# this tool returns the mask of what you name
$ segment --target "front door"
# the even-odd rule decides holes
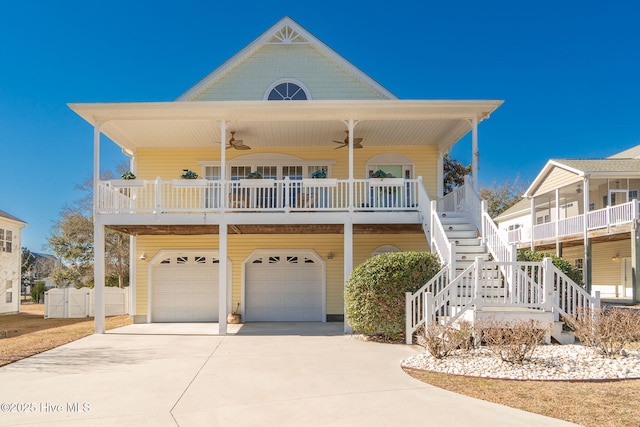
[[[632,273],[631,258],[622,258],[621,261],[621,298],[633,298],[632,289],[633,284],[632,277]]]

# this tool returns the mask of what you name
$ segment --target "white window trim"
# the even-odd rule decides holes
[[[377,155],[367,160],[365,167],[366,167],[364,176],[368,178],[370,170],[374,172],[381,167],[386,166],[402,166],[404,176],[396,178],[405,178],[406,171],[409,171],[409,176],[413,179],[415,172],[414,162],[409,158],[400,154],[388,153]]]
[[[227,180],[231,180],[231,166],[250,166],[252,171],[256,170],[258,166],[274,166],[278,167],[278,180],[283,179],[282,174],[282,166],[300,166],[308,168],[312,166],[327,166],[327,178],[332,177],[332,166],[337,162],[334,160],[304,160],[297,157],[283,154],[250,154],[237,157],[227,162],[227,169],[224,173]],[[220,166],[220,161],[200,161],[202,176],[205,176],[205,168],[208,166]],[[303,178],[308,178],[311,176],[306,176]],[[309,174],[313,172],[313,171],[307,173]]]
[[[294,78],[283,78],[278,80],[277,80],[270,85],[267,89],[263,95],[263,100],[267,100],[271,92],[274,88],[280,84],[285,83],[292,83],[298,85],[304,92],[308,101],[312,99],[310,91],[306,85],[300,81]]]

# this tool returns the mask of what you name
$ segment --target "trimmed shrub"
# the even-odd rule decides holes
[[[579,340],[581,344],[590,347],[603,356],[613,358],[620,356],[627,345],[640,339],[640,312],[627,309],[614,308],[609,310],[603,309],[590,310],[586,309],[581,312],[577,318],[568,318],[564,319]]]
[[[356,331],[368,335],[378,335],[390,340],[400,340],[404,337],[405,319],[405,292],[414,292],[419,289],[435,275],[440,269],[440,262],[436,255],[425,252],[397,252],[382,254],[369,259],[355,268],[348,279],[345,289],[345,299],[347,319],[348,324]]]
[[[543,328],[538,321],[529,321],[519,320],[502,322],[493,319],[484,321],[477,322],[475,327],[477,336],[481,336],[482,341],[490,350],[493,354],[504,362],[521,364],[526,360],[530,359],[537,346],[542,343],[547,329]]]
[[[577,284],[583,286],[582,277],[582,272],[572,265],[568,260],[558,257],[551,253],[526,250],[517,252],[517,261],[530,262],[541,262],[545,258],[552,258],[553,265],[561,271]]]
[[[459,349],[466,351],[472,348],[473,338],[473,329],[470,323],[466,321],[462,321],[455,325],[444,326],[438,323],[433,323],[424,329],[425,346],[426,350],[436,359],[441,359],[447,357],[453,351]]]

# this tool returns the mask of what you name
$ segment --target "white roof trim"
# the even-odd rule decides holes
[[[211,86],[214,82],[218,80],[238,64],[250,55],[263,44],[274,44],[268,41],[281,32],[285,26],[293,30],[309,42],[304,42],[314,46],[322,53],[334,61],[356,77],[370,86],[384,96],[390,99],[397,99],[396,96],[341,56],[299,25],[294,20],[289,17],[284,17],[254,41],[236,54],[198,83],[178,98],[176,101],[191,101]]]
[[[530,185],[524,193],[522,197],[529,198],[534,193],[536,188],[540,186],[550,172],[555,167],[562,169],[575,174],[580,177],[584,177],[585,173],[581,171],[554,160],[549,160]]]

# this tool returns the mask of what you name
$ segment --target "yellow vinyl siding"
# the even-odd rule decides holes
[[[223,76],[213,85],[198,96],[194,101],[258,100],[264,99],[265,92],[275,81],[285,78],[289,78],[297,80],[304,84],[310,92],[310,98],[314,100],[369,99],[382,99],[380,95],[367,85],[309,45],[280,44],[262,46],[251,56],[233,68]]]
[[[219,161],[220,153],[218,148],[206,149],[177,149],[140,149],[137,153],[137,175],[139,179],[153,180],[159,177],[164,180],[179,179],[184,169],[189,169],[201,175],[204,169],[200,162],[213,161]],[[369,160],[378,154],[392,153],[399,154],[409,158],[414,162],[414,177],[422,176],[424,185],[433,200],[437,190],[437,147],[372,147],[366,147],[360,150],[355,150],[354,163],[354,175],[356,179],[366,179],[366,165]],[[333,146],[325,148],[253,149],[250,154],[284,154],[293,156],[305,161],[324,160],[335,160],[332,169],[332,177],[339,179],[348,179],[348,149],[335,150]],[[228,150],[227,155],[227,162],[245,154],[236,150]]]
[[[591,255],[592,253],[592,266],[591,270],[592,276],[591,280],[593,286],[616,286],[620,285],[621,279],[621,270],[620,259],[630,257],[631,253],[630,239],[609,242],[605,242],[592,244]],[[576,259],[584,259],[584,247],[580,245],[566,248],[563,248],[563,258],[574,264]],[[618,260],[612,260],[617,254]]]
[[[342,234],[315,234],[311,235],[228,235],[228,255],[232,265],[231,269],[232,281],[231,303],[233,308],[242,299],[243,263],[255,249],[313,249],[326,263],[326,314],[343,314],[344,265],[344,243]],[[162,249],[192,249],[196,248],[218,250],[218,235],[206,236],[137,236],[136,311],[138,315],[146,315],[148,306],[148,269],[154,256]],[[425,236],[418,234],[401,234],[399,235],[354,235],[354,267],[370,257],[376,248],[383,245],[393,245],[404,251],[428,251]],[[147,259],[143,261],[139,260],[141,253],[146,253]],[[329,253],[333,253],[333,259],[328,258]]]

